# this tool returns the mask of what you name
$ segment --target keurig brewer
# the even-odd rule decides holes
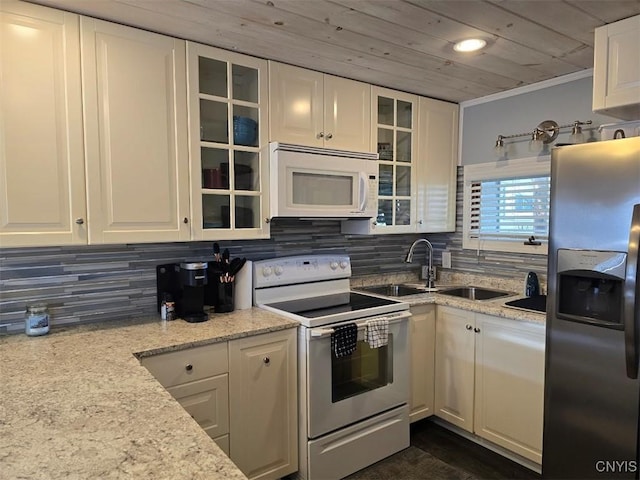
[[[176,312],[178,317],[192,323],[207,321],[209,316],[204,311],[204,297],[205,287],[208,283],[207,274],[208,263],[204,262],[186,262],[177,264],[167,264],[157,266],[157,304],[159,312],[162,300],[165,295],[171,295],[176,304]]]

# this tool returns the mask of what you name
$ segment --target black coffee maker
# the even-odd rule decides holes
[[[176,313],[179,318],[191,323],[202,322],[208,320],[208,315],[204,311],[204,303],[205,289],[208,282],[207,269],[209,265],[205,262],[186,262],[161,265],[156,266],[157,278],[157,307],[159,312],[163,300],[169,295],[175,303]]]

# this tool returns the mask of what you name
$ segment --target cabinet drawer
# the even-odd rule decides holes
[[[156,355],[142,359],[141,364],[146,367],[165,388],[222,374],[228,372],[228,357],[227,342],[191,348],[184,350]]]
[[[229,433],[228,374],[204,379],[166,389],[207,433],[212,438]]]

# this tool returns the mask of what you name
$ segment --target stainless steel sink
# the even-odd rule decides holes
[[[546,313],[546,295],[539,295],[537,296],[527,297],[505,302],[505,306],[522,310],[531,311],[537,313]]]
[[[381,285],[362,287],[357,289],[360,290],[371,293],[388,296],[398,297],[417,294],[425,293],[425,290],[418,288],[400,284],[387,284],[385,285]]]
[[[439,294],[446,295],[473,300],[488,300],[501,297],[514,295],[514,293],[505,291],[479,287],[470,286],[468,287],[460,287],[445,289],[438,291]]]

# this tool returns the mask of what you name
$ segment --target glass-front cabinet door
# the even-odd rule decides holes
[[[379,155],[379,181],[378,214],[375,220],[377,233],[398,233],[416,231],[411,220],[415,218],[416,178],[416,142],[418,103],[417,96],[374,86],[372,93],[374,124],[373,130],[374,146]]]
[[[267,61],[230,52],[203,45],[188,42],[189,127],[190,145],[192,229],[194,240],[205,240],[252,238],[267,238],[269,234],[267,219],[268,206],[267,183],[268,170],[266,149],[267,135]]]

